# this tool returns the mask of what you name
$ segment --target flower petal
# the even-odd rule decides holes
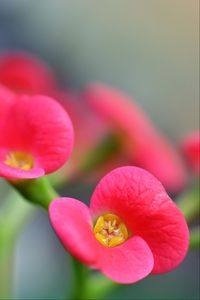
[[[138,236],[134,236],[128,240],[123,244],[117,247],[111,248],[104,248],[99,255],[98,268],[107,276],[112,280],[121,283],[133,283],[142,279],[148,275],[152,270],[154,263],[154,259],[151,251],[148,245],[143,239]]]
[[[144,218],[155,211],[163,201],[162,195],[166,196],[164,188],[160,182],[152,175],[148,172],[140,168],[128,166],[115,169],[102,178],[93,193],[90,205],[91,211],[93,215],[98,215],[107,212],[113,212],[121,218],[133,232],[135,228],[135,224],[140,218]]]
[[[91,216],[88,207],[80,201],[70,198],[59,198],[51,203],[49,207],[49,214],[51,223],[55,231],[66,249],[70,251],[74,256],[82,261],[87,264],[94,264],[96,261],[98,253],[97,251],[98,247],[98,243],[94,236],[92,229],[92,225]]]
[[[186,222],[183,216],[179,210],[168,196],[165,191],[162,185],[153,175],[142,169],[134,167],[123,167],[114,170],[104,177],[97,186],[92,196],[91,203],[91,211],[93,215],[98,215],[106,212],[110,212],[114,213],[120,217],[132,233],[142,237],[148,244],[151,249],[154,256],[155,263],[153,272],[158,273],[165,272],[174,268],[182,261],[186,254],[188,247],[189,236]]]
[[[174,203],[170,201],[168,201],[155,212],[152,216],[148,216],[137,224],[136,232],[145,240],[151,249],[154,256],[154,267],[152,273],[158,274],[170,271],[177,267],[182,261],[186,255],[188,249],[189,243],[189,232],[187,224],[180,210],[176,207]]]
[[[5,164],[0,163],[0,177],[12,178],[21,179],[31,179],[41,177],[45,175],[45,173],[43,169],[39,168],[36,167],[30,170],[24,170],[9,166]]]

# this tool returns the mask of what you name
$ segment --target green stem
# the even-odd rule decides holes
[[[200,228],[198,227],[191,229],[190,234],[190,249],[192,250],[199,249],[200,247]]]
[[[196,183],[189,191],[180,196],[176,203],[177,205],[183,213],[188,223],[189,223],[195,219],[199,215],[200,203],[199,194],[200,192],[199,187],[199,183]]]
[[[12,266],[13,252],[12,243],[10,240],[6,240],[4,239],[3,243],[0,247],[0,299],[8,299],[12,298]]]
[[[93,271],[91,271],[85,266],[78,261],[73,257],[72,256],[73,269],[74,271],[73,276],[73,280],[72,289],[69,300],[89,300],[87,299],[97,300],[102,299],[107,295],[115,288],[122,286],[110,280],[102,274],[101,273],[93,274]]]
[[[54,189],[49,183],[48,179],[46,177],[42,177],[42,178],[27,180],[14,181],[10,182],[20,193],[24,198],[33,203],[38,204],[44,208],[44,209],[48,209],[49,204],[55,199],[59,197],[59,196]]]
[[[84,294],[85,298],[83,299],[88,299],[97,300],[102,299],[110,293],[115,289],[120,287],[123,286],[114,282],[113,282],[106,277],[100,273],[96,274],[91,274],[86,283],[85,292]]]
[[[21,197],[15,193],[11,193],[7,199],[6,197],[6,204],[0,212],[0,299],[8,299],[12,298],[12,265],[14,248],[17,237],[22,228],[24,224],[30,217],[34,210],[35,209],[25,202],[21,200]]]
[[[88,273],[89,271],[87,267],[82,264],[77,260],[73,257],[70,258],[72,258],[73,268],[73,278],[71,294],[69,299],[72,300],[79,300],[86,299],[85,296],[85,291],[88,278]]]

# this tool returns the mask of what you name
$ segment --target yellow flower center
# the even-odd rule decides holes
[[[6,158],[4,162],[7,165],[18,168],[19,169],[25,170],[29,170],[33,168],[33,158],[30,154],[19,151],[10,151],[6,156]]]
[[[108,213],[103,215],[98,218],[94,227],[93,231],[96,238],[100,243],[106,247],[113,247],[117,246],[121,244],[127,240],[129,236],[128,231],[126,226],[119,218],[119,217],[113,214]]]

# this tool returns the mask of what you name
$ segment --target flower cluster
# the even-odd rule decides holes
[[[102,168],[104,174],[108,165],[115,169],[106,175],[97,186],[92,196],[90,208],[80,201],[72,198],[60,198],[52,202],[49,208],[49,214],[52,226],[63,244],[75,257],[91,267],[99,270],[114,281],[122,283],[133,283],[152,273],[157,274],[170,271],[180,264],[186,254],[188,247],[189,236],[187,224],[182,214],[167,194],[164,187],[169,191],[176,192],[181,190],[184,186],[187,178],[186,173],[182,160],[172,145],[155,127],[140,107],[127,96],[116,90],[101,84],[90,84],[82,94],[61,90],[51,70],[42,62],[36,58],[24,53],[15,53],[0,57],[0,176],[9,180],[18,179],[33,179],[53,172],[62,167],[69,158],[74,149],[71,161],[71,168],[77,171],[86,155],[100,144],[105,135],[114,137],[120,142],[116,152],[112,150],[109,161],[102,162],[98,169]],[[194,151],[196,165],[196,144],[200,144],[195,140],[195,145],[187,141],[184,148],[189,158]],[[117,168],[124,161],[140,167],[130,166]],[[105,148],[100,148],[103,153]]]

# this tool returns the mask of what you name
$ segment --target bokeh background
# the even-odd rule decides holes
[[[122,89],[134,97],[151,117],[156,125],[175,142],[179,141],[183,134],[199,128],[199,0],[193,0],[40,0],[0,0],[0,52],[4,52],[11,49],[25,50],[37,55],[48,62],[54,69],[63,87],[79,89],[90,81],[99,80]],[[38,209],[22,232],[17,243],[14,260],[14,283],[16,299],[62,299],[70,282],[70,260],[55,236],[49,224],[46,214]],[[161,276],[151,276],[136,284],[124,287],[108,297],[108,299],[199,299],[199,252],[194,252],[189,254],[181,266],[172,272]],[[62,188],[61,193],[70,196],[79,197],[88,201],[93,187],[81,185],[66,191]],[[0,183],[1,203],[9,191],[9,187],[1,179]]]

